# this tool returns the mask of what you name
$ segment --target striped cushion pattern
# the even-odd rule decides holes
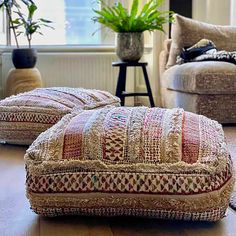
[[[25,158],[26,162],[27,178],[26,183],[28,196],[32,208],[36,213],[53,216],[67,214],[98,215],[112,216],[119,215],[147,216],[168,219],[215,221],[223,218],[227,208],[234,181],[232,163],[224,138],[224,134],[220,124],[203,116],[187,112],[181,109],[169,109],[138,107],[107,107],[100,109],[75,112],[66,116],[52,128],[40,135],[27,151]]]
[[[71,112],[75,109],[85,109],[90,107],[94,108],[110,104],[117,105],[119,104],[119,99],[107,92],[103,91],[89,89],[77,88],[55,87],[53,88],[42,88],[12,96],[0,101],[0,141],[17,144],[31,144],[37,137],[40,133],[46,130],[56,123],[65,115]]]

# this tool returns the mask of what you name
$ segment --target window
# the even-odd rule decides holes
[[[33,35],[32,44],[37,45],[79,45],[102,44],[100,31],[93,35],[93,33],[100,27],[93,23],[91,19],[94,15],[93,9],[98,9],[99,7],[97,2],[93,0],[56,0],[52,1],[34,0],[38,8],[35,15],[36,18],[43,18],[48,19],[53,21],[54,30],[45,27],[41,30],[44,36],[37,34]],[[28,43],[23,35],[19,37],[19,41],[20,45]],[[15,44],[13,34],[12,37],[12,44]],[[25,9],[24,5],[22,5],[22,9]]]
[[[100,7],[96,0],[52,0],[48,1],[42,0],[34,0],[38,8],[35,14],[35,18],[44,18],[53,21],[54,30],[45,27],[41,29],[43,36],[39,34],[33,34],[32,45],[93,45],[114,45],[114,40],[115,34],[102,28],[99,24],[95,24],[91,19],[95,15],[93,9],[99,9]],[[27,39],[21,34],[18,38],[20,45],[27,45]],[[4,38],[4,40],[1,40],[0,44],[4,44],[6,40],[6,35],[5,31],[0,33],[0,39]],[[114,4],[117,0],[103,0],[108,4]],[[11,31],[11,45],[15,45],[14,37]],[[6,25],[6,21],[2,24],[4,17],[0,18],[0,24]],[[121,1],[124,5],[128,6],[128,1],[122,0]],[[22,11],[27,9],[22,5]],[[0,26],[0,32],[5,28]]]
[[[46,27],[42,28],[43,35],[37,34],[33,34],[32,45],[69,45],[73,46],[80,45],[113,45],[114,43],[115,34],[114,33],[103,28],[98,24],[94,24],[91,18],[95,15],[93,9],[99,9],[100,7],[96,0],[49,0],[51,1],[34,0],[34,1],[38,8],[35,14],[35,18],[44,18],[53,21],[54,30]],[[7,39],[9,45],[15,45],[14,37],[12,31],[10,36],[5,33],[9,31],[6,28],[6,20],[3,13],[0,11],[0,45],[6,45]],[[20,45],[27,45],[27,40],[22,34],[18,38]],[[112,5],[117,1],[115,0],[103,0],[108,4]],[[124,5],[128,6],[128,1],[120,0]],[[24,8],[26,13],[26,7],[22,4],[22,11]]]

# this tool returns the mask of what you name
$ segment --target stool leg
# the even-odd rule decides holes
[[[147,71],[145,66],[146,65],[142,66],[143,73],[145,81],[148,94],[151,107],[155,107],[154,100],[153,98],[151,89],[148,76]]]
[[[119,72],[117,85],[116,92],[116,96],[120,98],[121,100],[121,106],[124,106],[125,102],[125,98],[122,93],[125,92],[126,86],[126,73],[127,69],[126,66],[120,66],[120,68]]]

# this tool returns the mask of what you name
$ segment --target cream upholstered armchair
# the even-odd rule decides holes
[[[214,119],[222,123],[236,123],[236,65],[227,62],[217,61],[192,62],[179,65],[176,64],[176,59],[183,47],[191,46],[204,37],[214,42],[218,50],[236,51],[236,27],[224,26],[217,26],[196,21],[179,15],[175,15],[175,23],[173,24],[171,33],[172,39],[169,39],[164,42],[164,49],[160,55],[160,71],[162,100],[163,106],[168,108],[181,107],[188,111],[204,115],[212,119]]]

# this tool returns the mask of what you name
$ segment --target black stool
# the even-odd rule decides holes
[[[146,67],[148,64],[147,62],[114,62],[113,61],[112,66],[117,67],[119,67],[119,72],[117,85],[116,90],[116,96],[120,98],[121,100],[121,106],[124,106],[125,101],[125,97],[134,96],[148,96],[149,98],[150,103],[151,107],[155,107],[155,106],[150,85],[148,76],[147,72]],[[127,67],[142,67],[142,69],[146,85],[147,91],[146,93],[129,93],[125,91],[126,89],[126,77]]]

